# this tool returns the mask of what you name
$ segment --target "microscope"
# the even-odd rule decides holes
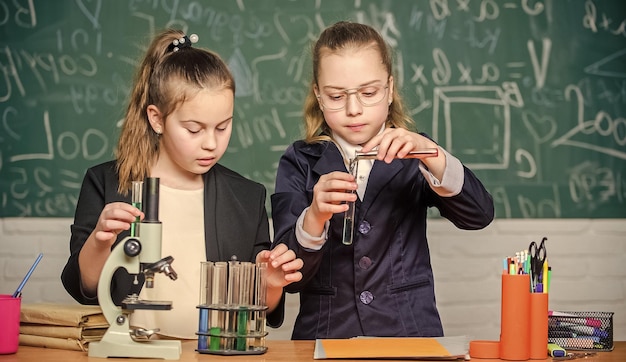
[[[136,206],[140,206],[142,196],[145,216],[143,221],[135,224],[131,230],[131,236],[125,238],[114,247],[103,268],[98,285],[98,297],[100,306],[109,326],[102,339],[89,344],[88,355],[92,357],[103,357],[161,358],[171,360],[178,360],[182,352],[181,342],[176,340],[151,340],[150,336],[159,330],[131,329],[129,319],[134,310],[144,309],[157,310],[170,310],[173,304],[168,301],[143,301],[135,294],[127,296],[118,307],[111,298],[111,282],[115,271],[120,268],[124,268],[132,275],[145,274],[145,288],[154,288],[154,273],[163,273],[173,280],[177,279],[176,272],[171,268],[172,256],[161,258],[162,226],[158,218],[159,198],[159,178],[146,178],[144,188],[140,182],[133,183],[132,203]]]

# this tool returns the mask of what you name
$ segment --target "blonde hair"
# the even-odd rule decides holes
[[[317,84],[321,57],[323,52],[338,52],[346,49],[362,47],[372,47],[378,50],[381,56],[383,65],[386,69],[389,76],[393,75],[392,64],[392,55],[386,43],[380,34],[373,28],[367,25],[345,21],[340,21],[325,29],[312,47],[312,58],[313,72],[309,90],[305,100],[304,109],[305,132],[304,139],[306,143],[312,143],[331,140],[330,136],[331,132],[325,120],[314,91]],[[413,120],[406,114],[401,96],[397,86],[393,86],[392,100],[385,126],[408,129],[413,124]]]
[[[208,50],[192,47],[181,47],[176,51],[171,51],[170,44],[186,35],[180,30],[168,29],[157,35],[150,45],[136,73],[123,125],[115,153],[119,178],[119,192],[125,196],[130,189],[132,181],[145,179],[150,173],[150,168],[158,156],[159,150],[159,135],[151,128],[147,115],[147,107],[152,104],[158,108],[165,119],[182,103],[203,89],[229,89],[235,92],[235,83],[232,75],[224,61],[215,53]]]

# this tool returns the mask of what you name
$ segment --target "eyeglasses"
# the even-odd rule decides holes
[[[373,106],[379,104],[386,97],[389,86],[388,83],[383,86],[373,85],[369,85],[357,88],[341,90],[335,90],[328,92],[321,92],[317,97],[321,102],[324,108],[335,111],[345,108],[350,95],[354,94],[360,103],[364,106]]]

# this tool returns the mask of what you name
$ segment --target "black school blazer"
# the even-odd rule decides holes
[[[206,256],[209,261],[228,261],[235,255],[238,260],[255,262],[256,253],[270,248],[271,244],[267,212],[265,208],[266,190],[264,186],[248,179],[222,165],[216,164],[204,176],[204,212]],[[62,283],[70,295],[81,304],[98,304],[97,296],[89,296],[82,290],[78,260],[79,252],[95,226],[102,210],[106,204],[113,202],[130,202],[130,193],[125,196],[118,193],[118,175],[115,169],[115,161],[110,161],[88,169],[83,181],[78,200],[73,224],[71,226],[70,255],[61,275]],[[133,286],[133,278],[125,270],[119,269],[114,275],[112,283],[112,300],[117,304],[130,293],[139,293],[144,280],[140,280],[139,286]],[[274,327],[282,325],[284,313],[284,298],[277,309],[268,316],[268,324]],[[130,234],[128,230],[119,234],[115,245]]]

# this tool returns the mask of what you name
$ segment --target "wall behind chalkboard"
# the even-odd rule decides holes
[[[199,46],[216,50],[229,63],[237,82],[235,122],[229,151],[222,163],[263,184],[272,192],[278,159],[286,147],[300,136],[302,104],[310,71],[309,45],[323,27],[343,19],[365,22],[379,29],[395,51],[396,79],[419,129],[428,133],[477,173],[495,198],[498,218],[626,218],[626,2],[606,0],[489,0],[337,1],[253,0],[209,1],[164,0],[87,0],[65,1],[32,0],[0,1],[0,202],[2,206],[0,217],[72,217],[83,174],[89,166],[111,159],[128,97],[133,72],[152,35],[166,27],[176,27],[200,36]]]

